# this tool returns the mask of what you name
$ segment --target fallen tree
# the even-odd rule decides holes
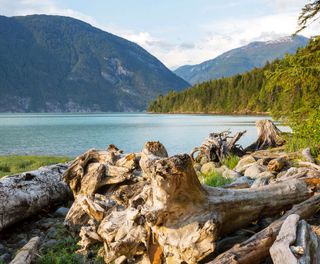
[[[50,206],[61,203],[66,202],[70,196],[70,188],[63,182],[62,177],[63,172],[67,169],[67,166],[63,164],[51,165],[53,166],[42,167],[37,170],[6,177],[0,181],[0,231],[6,227],[33,215]]]
[[[305,181],[295,179],[255,188],[236,190],[231,189],[213,188],[201,185],[193,168],[192,160],[189,155],[177,155],[167,158],[167,152],[162,144],[158,142],[147,142],[141,153],[122,154],[118,149],[112,147],[105,151],[91,150],[77,158],[65,173],[64,178],[71,188],[75,196],[75,201],[66,218],[66,224],[75,230],[80,230],[82,251],[88,250],[91,245],[98,243],[103,244],[103,255],[106,263],[126,261],[137,263],[149,263],[155,259],[162,260],[166,263],[197,263],[215,251],[216,244],[220,237],[238,229],[262,217],[279,213],[295,204],[308,199],[312,194]]]

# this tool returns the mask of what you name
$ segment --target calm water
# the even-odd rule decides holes
[[[153,115],[142,113],[108,113],[106,114],[0,114],[0,155],[11,154],[59,155],[75,156],[82,153],[90,148],[99,148],[104,149],[107,145],[112,143],[127,152],[140,151],[145,141],[152,140],[158,140],[164,144],[171,155],[178,153],[189,152],[195,146],[199,145],[210,132],[217,132],[225,130],[229,128],[234,132],[240,131],[246,129],[247,133],[239,143],[247,145],[256,139],[255,121],[259,119],[264,119],[267,117],[255,116],[219,116],[197,115]]]

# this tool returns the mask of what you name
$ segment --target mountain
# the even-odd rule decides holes
[[[81,21],[68,17],[41,15],[30,15],[32,16],[9,17],[0,16],[0,112],[34,112],[125,111],[144,110],[150,100],[171,90],[181,90],[189,86],[189,84],[166,68],[160,61],[136,44],[114,35],[103,31]]]
[[[304,48],[299,49],[295,55],[287,55],[284,59],[279,59],[267,64],[261,68],[255,68],[250,71],[232,76],[209,81],[197,84],[190,88],[179,92],[171,92],[164,96],[160,96],[149,105],[149,111],[153,112],[172,113],[227,113],[231,114],[235,113],[239,114],[268,112],[277,117],[289,117],[295,120],[297,115],[312,113],[314,109],[318,111],[317,118],[320,121],[320,37],[316,37]],[[304,126],[303,118],[294,124]],[[304,132],[307,134],[314,131]],[[320,131],[318,127],[315,131]],[[315,124],[319,124],[318,120]]]
[[[275,59],[284,57],[285,53],[294,54],[298,48],[304,47],[308,44],[309,39],[302,36],[286,37],[280,38],[276,40],[263,42],[259,41],[253,42],[245,46],[231,50],[215,58],[196,65],[186,65],[180,67],[174,71],[177,75],[181,77],[190,83],[194,84],[223,77],[227,77],[248,71],[256,67],[261,67],[266,64],[267,61],[272,61]]]

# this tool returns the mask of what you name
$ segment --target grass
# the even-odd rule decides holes
[[[58,242],[58,243],[50,248],[40,252],[40,256],[36,262],[36,264],[78,264],[85,263],[100,264],[104,263],[103,258],[95,256],[91,259],[87,259],[79,254],[75,253],[80,247],[77,244],[78,237],[72,236],[70,232],[62,225],[57,226],[57,234],[55,238]]]
[[[232,182],[232,180],[227,178],[223,177],[221,173],[216,171],[214,171],[206,175],[202,175],[202,183],[203,183],[209,186],[214,187],[222,186],[228,184]]]
[[[0,156],[0,178],[6,175],[10,175],[27,171],[38,169],[39,167],[58,163],[63,163],[70,160],[70,158],[68,157],[52,156],[23,156],[9,155],[7,156]]]
[[[222,163],[222,165],[224,165],[228,167],[230,169],[234,169],[238,163],[240,159],[238,156],[232,155],[230,156],[228,156]]]

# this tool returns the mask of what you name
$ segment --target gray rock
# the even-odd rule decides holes
[[[201,168],[201,173],[204,174],[208,174],[212,172],[216,169],[215,163],[213,162],[210,162],[203,164]]]
[[[5,263],[9,263],[11,261],[12,257],[10,253],[6,253],[0,256],[0,260]]]
[[[4,245],[0,244],[0,255],[2,255],[6,253],[7,253],[6,248],[5,249]]]
[[[61,207],[57,209],[54,213],[55,216],[60,217],[65,217],[67,214],[69,210],[70,209],[65,207]]]
[[[246,169],[252,165],[252,164],[256,162],[255,158],[253,156],[249,155],[246,155],[248,156],[244,156],[241,160],[240,159],[237,165],[234,170],[242,174],[244,173]]]
[[[52,226],[53,227],[50,227],[47,233],[46,237],[50,239],[55,238],[57,234],[57,232],[56,228]]]
[[[58,241],[54,239],[50,239],[50,240],[45,241],[42,246],[42,248],[46,248],[47,249],[55,246],[59,243]]]
[[[255,180],[247,176],[243,176],[241,177],[240,177],[233,182],[233,183],[238,184],[244,183],[248,183],[248,184],[250,187],[253,183],[254,181]]]
[[[230,169],[226,169],[223,173],[224,174],[222,174],[224,178],[231,179],[236,179],[242,176],[240,173]]]
[[[261,174],[260,173],[265,171],[266,169],[267,168],[256,163],[255,163],[253,164],[245,170],[244,175],[249,177],[252,178],[259,178],[257,177]]]
[[[20,240],[17,244],[17,248],[21,248],[28,243],[28,240],[27,239],[24,239]]]
[[[227,166],[223,165],[222,166],[215,169],[216,172],[222,175],[223,175],[224,171],[229,170],[229,168]]]

